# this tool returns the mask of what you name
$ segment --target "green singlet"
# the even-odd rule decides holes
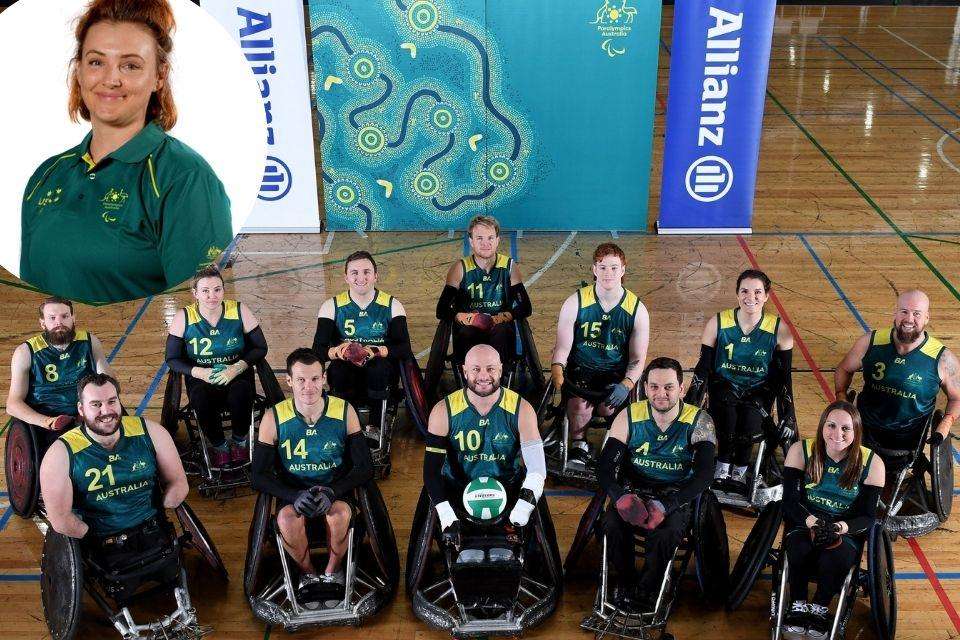
[[[326,395],[323,414],[315,424],[308,424],[303,416],[296,409],[293,399],[288,399],[272,407],[277,427],[277,446],[282,467],[301,487],[306,488],[316,485],[329,485],[342,468],[346,442],[346,425],[347,403],[339,397]]]
[[[462,259],[463,275],[460,283],[457,308],[458,312],[484,312],[492,315],[509,309],[509,292],[511,279],[512,259],[507,256],[497,253],[494,265],[489,273],[483,270],[477,263],[473,255]]]
[[[632,403],[629,407],[627,448],[630,462],[627,476],[647,486],[660,486],[674,484],[688,479],[693,474],[693,452],[691,438],[697,418],[701,411],[698,407],[681,402],[678,416],[665,432],[660,430],[652,416],[648,399]]]
[[[862,361],[864,388],[857,398],[857,406],[862,415],[864,427],[869,429],[894,430],[913,425],[915,421],[934,410],[941,381],[938,369],[939,360],[945,348],[940,341],[926,333],[923,342],[905,355],[898,354],[893,342],[893,329],[872,331],[870,345]]]
[[[62,350],[48,343],[41,333],[27,340],[31,355],[29,389],[25,400],[28,406],[37,411],[46,415],[77,415],[77,384],[83,377],[95,373],[95,365],[90,338],[87,330],[77,329],[74,339],[66,349]]]
[[[230,203],[222,184],[206,161],[194,150],[164,132],[156,123],[150,123],[121,147],[95,163],[88,153],[92,132],[80,144],[43,162],[26,184],[22,205],[20,278],[43,290],[75,300],[90,302],[114,302],[134,299],[161,292],[188,279],[199,267],[216,260],[233,238]]]
[[[185,316],[185,326],[183,338],[187,348],[188,357],[200,366],[210,366],[218,364],[231,364],[239,360],[244,348],[244,335],[242,319],[240,313],[240,306],[237,301],[224,299],[221,305],[221,315],[216,326],[212,326],[201,314],[197,302],[183,309]]]
[[[158,469],[155,450],[143,418],[124,415],[121,419],[120,436],[113,450],[107,450],[87,435],[84,427],[76,427],[58,438],[66,445],[69,455],[69,473],[74,489],[73,507],[95,536],[105,536],[130,529],[157,515],[155,492],[157,485]]]
[[[379,290],[375,290],[375,296],[371,303],[365,308],[361,308],[350,296],[349,290],[342,292],[335,297],[335,322],[343,340],[357,342],[364,345],[386,345],[386,335],[392,315],[392,296]]]
[[[497,479],[506,486],[512,484],[520,475],[519,394],[507,388],[501,387],[499,400],[486,415],[481,415],[468,400],[465,389],[457,390],[445,398],[448,415],[449,432],[448,437],[448,454],[444,463],[443,472],[446,477],[457,482],[465,483],[484,476]]]
[[[843,519],[858,495],[868,475],[873,454],[871,449],[861,446],[861,454],[863,462],[862,472],[854,486],[848,489],[841,486],[840,481],[846,468],[849,455],[838,463],[826,456],[823,473],[819,483],[813,483],[808,471],[804,477],[806,498],[804,504],[813,515],[825,516],[834,521]],[[804,468],[807,469],[815,444],[815,438],[810,438],[803,441]]]
[[[639,306],[639,298],[632,292],[625,289],[621,300],[608,312],[603,310],[599,302],[594,285],[589,285],[578,290],[578,311],[575,322],[573,347],[567,365],[594,371],[612,371],[625,372],[629,355],[629,341],[633,331],[636,312]]]
[[[737,320],[739,309],[722,310],[717,316],[717,339],[714,372],[739,391],[748,391],[763,385],[767,380],[777,343],[777,335],[780,319],[775,315],[764,313],[759,323],[748,334],[743,332]]]

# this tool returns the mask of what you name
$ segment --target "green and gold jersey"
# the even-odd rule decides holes
[[[671,485],[688,479],[693,473],[693,452],[691,437],[701,408],[681,402],[678,416],[664,432],[659,428],[653,418],[648,399],[629,404],[627,449],[629,457],[627,477],[646,486]]]
[[[216,260],[233,238],[229,199],[219,179],[204,159],[188,146],[165,133],[156,123],[149,124],[120,148],[95,163],[89,153],[91,133],[77,146],[44,161],[26,184],[22,206],[20,278],[43,290],[85,302],[112,302],[146,297],[188,280],[199,267]]]
[[[387,332],[392,315],[392,296],[376,289],[373,301],[362,309],[350,296],[349,290],[342,292],[334,298],[335,308],[335,322],[342,340],[356,342],[365,345],[385,345]]]
[[[575,320],[573,345],[568,361],[568,365],[595,371],[610,371],[625,372],[629,355],[629,343],[634,327],[635,316],[639,305],[639,298],[632,292],[625,289],[621,300],[609,311],[605,311],[599,303],[594,284],[578,289],[578,312]]]
[[[32,409],[46,415],[77,415],[77,383],[86,376],[95,373],[95,362],[89,334],[86,330],[77,329],[73,341],[63,350],[49,344],[41,333],[25,341],[30,350],[31,358],[28,392],[25,401]]]
[[[749,391],[762,385],[767,381],[777,342],[777,335],[780,319],[775,315],[764,313],[759,323],[747,333],[743,332],[737,320],[739,308],[721,311],[717,316],[717,339],[714,372],[738,391]]]
[[[501,387],[499,400],[486,415],[481,415],[469,401],[464,389],[457,390],[445,398],[449,424],[448,453],[443,469],[445,475],[456,482],[464,484],[483,476],[496,478],[508,487],[520,475],[519,394],[507,388]]]
[[[502,311],[509,310],[509,292],[511,279],[512,259],[507,256],[497,253],[493,268],[488,272],[484,271],[477,263],[473,255],[462,259],[463,276],[460,283],[457,308],[457,312],[483,312],[493,315]]]
[[[135,416],[123,416],[121,420],[120,437],[113,449],[107,450],[86,434],[85,427],[76,427],[58,438],[66,445],[69,455],[69,473],[74,489],[73,508],[95,536],[106,536],[135,527],[157,514],[156,497],[158,470],[155,450],[143,419]]]
[[[207,367],[218,364],[231,364],[239,360],[244,348],[244,335],[242,319],[240,313],[240,306],[237,301],[224,299],[221,304],[221,314],[216,326],[212,326],[201,314],[197,303],[184,308],[185,324],[183,339],[186,344],[188,357],[198,365]]]
[[[282,467],[300,486],[307,488],[316,485],[327,485],[340,474],[345,451],[347,434],[346,429],[347,402],[339,397],[326,395],[323,414],[315,424],[308,424],[304,417],[297,411],[293,399],[288,399],[274,406],[273,410],[277,428],[277,446]]]
[[[814,483],[808,472],[805,476],[805,505],[813,515],[826,516],[837,521],[847,514],[852,504],[858,495],[869,473],[873,452],[868,447],[861,447],[863,469],[860,478],[850,489],[840,486],[840,480],[844,473],[849,456],[840,462],[835,462],[826,455],[822,477],[818,483]],[[806,469],[813,454],[815,438],[810,438],[803,441],[804,468]]]
[[[905,427],[934,410],[941,381],[938,369],[939,360],[945,348],[940,341],[926,333],[922,343],[905,355],[900,355],[894,346],[891,329],[872,331],[869,345],[862,361],[864,384],[863,390],[857,397],[857,405],[866,428],[874,429],[893,430]]]

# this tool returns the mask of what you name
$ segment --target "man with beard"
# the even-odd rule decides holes
[[[633,403],[616,417],[598,462],[598,480],[601,488],[610,498],[610,505],[602,518],[615,577],[615,603],[628,611],[641,612],[652,611],[660,584],[674,551],[688,528],[694,499],[710,486],[713,475],[717,441],[713,421],[707,413],[696,406],[683,403],[683,372],[680,364],[675,359],[662,357],[652,360],[641,377],[647,399]],[[645,563],[638,579],[634,555],[634,527],[646,528]]]
[[[94,373],[109,373],[109,367],[99,340],[86,329],[76,329],[72,301],[50,296],[39,305],[39,322],[42,332],[30,338],[15,349],[11,364],[11,381],[8,393],[6,412],[15,419],[36,427],[42,455],[66,427],[71,426],[78,407],[77,384],[84,377]]]
[[[251,485],[255,489],[278,498],[277,522],[286,550],[301,570],[297,595],[302,605],[312,609],[319,607],[323,592],[335,591],[345,583],[344,572],[340,566],[346,555],[352,509],[348,501],[353,490],[373,478],[373,462],[354,407],[341,398],[324,393],[325,372],[321,361],[312,349],[298,348],[286,360],[287,382],[294,395],[265,412],[261,421],[253,456]],[[306,526],[308,519],[321,519],[327,529],[329,554],[324,573],[318,574],[311,557]]]
[[[603,243],[597,247],[593,255],[594,284],[582,288],[567,298],[560,311],[555,345],[552,356],[551,377],[556,390],[562,390],[569,397],[566,408],[571,434],[569,464],[582,467],[590,461],[591,455],[585,435],[586,427],[595,412],[603,416],[611,416],[626,402],[642,371],[649,340],[649,317],[646,309],[635,294],[622,286],[627,257],[617,244]]]
[[[528,317],[532,309],[519,269],[509,256],[497,253],[500,240],[500,225],[492,216],[478,215],[469,222],[468,231],[471,254],[453,264],[448,271],[446,283],[437,305],[436,313],[437,319],[453,321],[452,337],[455,362],[462,363],[467,351],[476,344],[488,344],[496,348],[502,363],[512,360],[516,351],[512,320]]]
[[[107,374],[99,373],[84,377],[77,385],[77,408],[81,424],[67,432],[51,445],[41,464],[40,479],[48,519],[54,530],[64,535],[80,539],[108,569],[122,568],[126,559],[165,543],[171,530],[161,509],[174,509],[183,501],[190,489],[176,447],[169,433],[159,424],[134,416],[121,416],[120,387],[116,380]]]
[[[844,398],[856,371],[863,370],[864,387],[855,400],[864,424],[865,446],[905,450],[915,449],[928,418],[935,408],[937,394],[941,388],[947,396],[945,416],[927,441],[936,447],[949,436],[950,428],[960,413],[960,365],[956,356],[937,339],[926,332],[925,328],[929,321],[929,298],[921,290],[908,290],[898,296],[892,330],[875,330],[860,337],[836,368],[834,377],[835,393],[838,398]],[[888,469],[887,478],[896,478],[898,470],[885,460]]]
[[[512,390],[500,387],[502,364],[496,350],[488,345],[477,345],[467,352],[463,369],[467,388],[455,391],[434,406],[429,417],[423,472],[424,484],[436,509],[445,539],[455,544],[459,541],[459,520],[449,500],[451,495],[458,501],[465,486],[474,479],[485,476],[499,480],[507,490],[508,495],[519,495],[508,517],[510,524],[519,527],[525,526],[543,492],[546,470],[543,447],[533,407]],[[521,456],[526,470],[525,475],[520,468]]]

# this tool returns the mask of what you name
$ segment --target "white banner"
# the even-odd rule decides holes
[[[311,115],[311,104],[302,0],[201,0],[201,6],[214,16],[238,43],[254,74],[263,100],[267,126],[267,157],[257,202],[241,231],[248,233],[318,232],[320,228],[316,171]]]

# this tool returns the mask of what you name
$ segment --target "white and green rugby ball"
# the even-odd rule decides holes
[[[463,505],[469,515],[484,520],[491,520],[501,515],[507,504],[507,496],[505,488],[497,479],[483,476],[470,482],[465,488],[463,494]]]

